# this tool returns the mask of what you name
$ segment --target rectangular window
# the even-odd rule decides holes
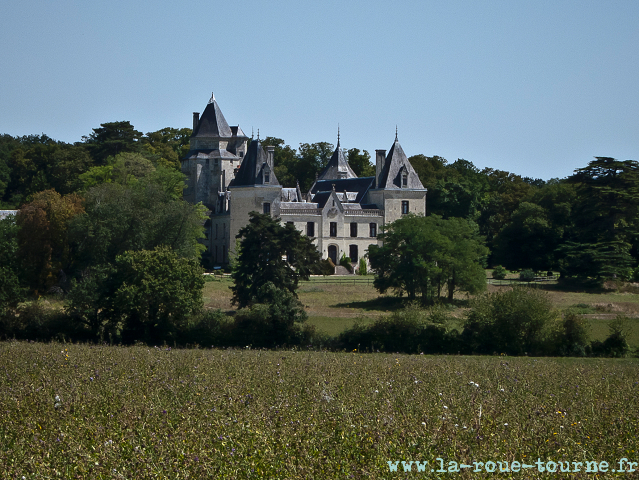
[[[337,237],[337,223],[335,222],[330,222],[330,236],[333,237]]]
[[[358,246],[356,245],[350,245],[349,248],[349,256],[351,260],[352,264],[353,263],[358,261]]]
[[[377,224],[375,223],[370,223],[370,237],[376,237],[377,235]]]
[[[264,183],[268,184],[270,180],[270,175],[267,173],[266,172],[264,179]]]
[[[350,236],[353,237],[357,237],[357,230],[358,224],[355,222],[351,222],[350,225]]]
[[[315,237],[314,228],[315,223],[313,222],[307,222],[306,235],[309,237]]]
[[[401,214],[408,214],[409,212],[409,201],[402,201],[401,208]]]
[[[294,222],[292,221],[287,221],[287,223],[286,221],[287,225],[289,225],[294,226]]]
[[[270,214],[270,203],[265,202],[263,205],[263,213],[266,214]]]

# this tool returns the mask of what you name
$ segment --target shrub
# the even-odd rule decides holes
[[[234,327],[235,345],[251,345],[255,347],[272,347],[285,344],[294,345],[304,343],[306,337],[299,325],[307,319],[307,315],[302,305],[293,293],[285,289],[278,289],[272,282],[268,282],[258,290],[257,296],[251,306],[238,311],[235,318]],[[306,334],[307,338],[309,334],[308,328]]]
[[[624,357],[631,351],[627,341],[627,338],[632,331],[629,320],[625,315],[619,315],[608,324],[610,334],[603,342],[597,341],[592,342],[590,346],[590,354],[594,356],[620,357]]]
[[[534,280],[535,278],[535,274],[533,270],[531,269],[525,269],[520,272],[520,280],[526,282],[530,282]]]
[[[506,291],[487,294],[477,298],[472,304],[471,309],[468,313],[462,334],[462,340],[469,352],[478,353],[505,353],[510,355],[541,354],[551,348],[548,344],[548,330],[556,316],[549,297],[542,291],[521,287]]]
[[[367,275],[367,265],[366,261],[364,257],[361,257],[359,261],[359,267],[358,274],[361,275]]]
[[[322,259],[311,268],[311,273],[314,275],[322,275],[326,276],[329,275],[333,275],[335,271],[335,266],[330,259]]]
[[[457,351],[457,332],[447,330],[448,316],[440,309],[427,311],[414,304],[409,304],[408,306],[389,315],[380,318],[370,325],[364,325],[360,322],[356,322],[355,326],[341,333],[337,341],[338,345],[349,350],[357,348],[391,352],[414,353],[449,353]]]
[[[70,321],[64,309],[51,305],[47,300],[41,299],[20,304],[14,312],[6,312],[0,318],[0,338],[14,338],[46,341],[55,340],[61,341],[68,340],[85,340],[91,337],[90,332]]]
[[[569,311],[565,313],[554,334],[554,354],[561,356],[575,356],[580,357],[585,356],[589,340],[589,325],[581,316],[573,311]]]
[[[494,268],[492,272],[492,278],[498,280],[502,280],[506,278],[506,269],[500,265],[499,265],[495,267]]]
[[[352,274],[353,270],[351,259],[344,254],[343,254],[340,260],[340,265],[343,266]]]
[[[183,329],[177,332],[177,340],[180,344],[187,345],[191,345],[198,344],[202,346],[226,346],[232,344],[233,330],[233,322],[219,309],[217,310],[203,310],[199,315],[195,316],[189,324]]]

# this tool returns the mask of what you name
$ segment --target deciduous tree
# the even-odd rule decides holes
[[[390,224],[379,237],[383,242],[383,246],[372,245],[368,250],[368,255],[372,269],[376,276],[374,285],[382,293],[390,289],[401,295],[405,292],[411,300],[421,293],[423,302],[431,301],[434,295],[440,296],[443,286],[447,287],[449,300],[452,300],[455,289],[475,293],[484,289],[486,281],[482,263],[488,251],[478,233],[476,225],[465,219],[444,219],[435,215],[424,217],[408,215]]]

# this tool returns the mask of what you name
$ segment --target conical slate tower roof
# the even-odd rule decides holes
[[[231,187],[261,185],[265,184],[272,185],[280,185],[273,170],[273,166],[269,164],[267,155],[261,145],[261,141],[257,140],[252,140],[249,146],[248,151],[235,177],[229,186]],[[268,182],[265,182],[265,174],[268,172],[269,177]]]
[[[206,137],[229,138],[233,136],[233,133],[222,113],[218,104],[213,95],[201,116],[196,131],[193,132],[193,137]]]
[[[339,133],[338,138],[337,146],[331,158],[326,166],[318,176],[318,180],[354,178],[358,178],[348,163],[343,151],[340,147]]]
[[[413,168],[403,150],[399,142],[396,134],[395,140],[386,157],[382,171],[378,180],[377,188],[397,188],[424,189],[418,175]],[[406,186],[402,184],[402,178],[405,173],[407,180]]]

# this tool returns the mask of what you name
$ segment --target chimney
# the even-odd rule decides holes
[[[381,188],[379,184],[382,171],[384,167],[385,160],[386,154],[386,150],[376,150],[376,188]]]
[[[272,170],[273,168],[274,170],[274,153],[275,147],[273,146],[268,146],[266,147],[267,155],[267,162]]]
[[[196,130],[199,123],[199,112],[193,112],[193,132],[195,133]]]

